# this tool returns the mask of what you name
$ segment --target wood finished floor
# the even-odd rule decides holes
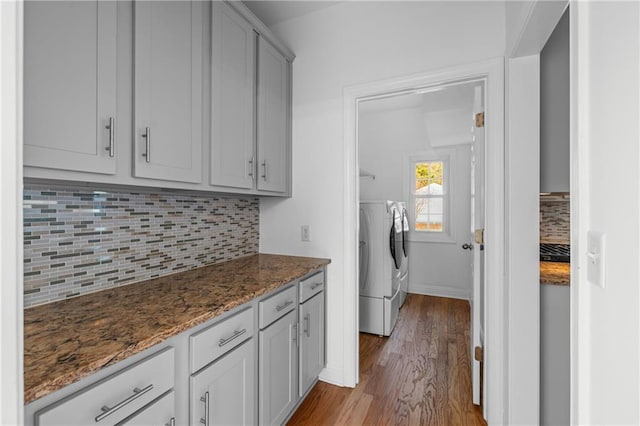
[[[427,296],[409,295],[402,309],[392,336],[388,338],[360,333],[360,382],[356,388],[343,388],[319,382],[289,421],[288,425],[393,425],[400,424],[423,425],[486,425],[482,417],[480,408],[472,404],[471,376],[469,348],[470,336],[469,304],[465,301]]]

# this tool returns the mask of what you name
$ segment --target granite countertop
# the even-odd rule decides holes
[[[24,395],[26,404],[75,382],[101,369],[124,359],[282,286],[314,270],[330,263],[329,259],[323,259],[264,254],[258,254],[239,259],[94,293],[66,300],[30,308],[24,311]]]
[[[543,284],[548,284],[566,286],[570,286],[570,263],[540,261],[540,282]]]

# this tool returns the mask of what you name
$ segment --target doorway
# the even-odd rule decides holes
[[[478,340],[483,337],[482,346],[495,348],[485,360],[485,417],[490,416],[491,400],[496,401],[496,409],[501,406],[504,390],[501,384],[504,354],[502,342],[503,310],[503,278],[501,272],[503,267],[504,195],[502,190],[504,186],[502,114],[503,110],[503,69],[501,58],[491,61],[452,68],[427,74],[351,88],[345,90],[345,136],[348,152],[346,169],[354,178],[347,187],[347,234],[356,237],[347,242],[347,257],[352,257],[348,267],[355,277],[354,296],[355,314],[352,318],[356,331],[358,323],[358,273],[357,269],[359,252],[358,227],[358,208],[361,191],[368,193],[360,177],[359,143],[360,107],[368,102],[386,100],[400,102],[400,96],[433,94],[454,87],[474,87],[473,83],[481,82],[482,101],[487,115],[493,118],[485,124],[486,150],[483,156],[486,167],[483,174],[485,208],[478,210],[485,212],[485,244],[491,242],[485,253],[485,267],[481,273],[486,282],[491,282],[482,296],[476,296],[476,302],[473,306],[478,314],[471,316],[478,320]],[[465,253],[457,243],[462,235],[444,225],[439,237],[457,250]],[[469,143],[467,147],[467,173],[466,185],[468,203],[471,203],[471,188],[470,169],[471,152]],[[448,162],[456,151],[454,134],[449,136],[441,148],[449,153]],[[471,216],[468,212],[466,226],[466,244],[476,245],[471,230]],[[467,286],[454,296],[471,300],[474,294],[467,277]],[[354,339],[356,359],[354,365],[355,381],[358,382],[358,341]],[[419,223],[425,222],[423,212],[416,212],[415,205],[410,210]],[[364,178],[373,180],[374,171],[363,168]],[[467,253],[467,270],[472,270],[473,257]],[[427,223],[433,225],[439,223],[427,214]],[[405,156],[403,163],[413,165],[410,156]],[[483,299],[485,308],[480,316],[481,306],[477,299]],[[480,252],[482,240],[478,239],[476,254]],[[483,336],[479,331],[481,322],[485,324]],[[405,192],[410,186],[405,184]],[[410,266],[410,282],[412,282]],[[470,122],[467,129],[472,127]]]
[[[418,88],[412,91],[388,94],[364,99],[358,104],[358,157],[360,170],[359,211],[360,332],[371,332],[371,317],[385,323],[397,316],[397,312],[387,312],[395,305],[391,303],[380,304],[381,310],[372,313],[370,292],[366,291],[372,285],[389,288],[388,299],[393,300],[393,277],[383,273],[385,261],[392,271],[395,263],[390,262],[394,247],[387,248],[386,231],[375,233],[384,223],[372,223],[363,213],[378,205],[383,207],[390,202],[406,205],[409,218],[405,242],[408,259],[408,293],[461,299],[471,302],[472,328],[469,354],[482,347],[483,317],[482,313],[483,261],[481,240],[475,241],[474,230],[482,232],[484,215],[484,126],[483,122],[485,79],[479,79]],[[473,368],[474,402],[480,405],[480,360],[469,359]],[[380,259],[371,257],[377,254]]]

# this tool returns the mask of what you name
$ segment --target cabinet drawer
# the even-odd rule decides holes
[[[174,348],[168,348],[127,368],[40,411],[35,416],[36,424],[40,426],[59,425],[112,425],[132,414],[172,388],[174,384]]]
[[[311,276],[300,281],[300,303],[304,302],[316,294],[324,290],[325,284],[325,278],[324,271],[322,270]]]
[[[264,300],[259,303],[259,325],[262,330],[277,319],[288,313],[296,308],[297,292],[297,286],[292,286]]]
[[[190,336],[191,369],[191,373],[195,372],[248,339],[254,335],[254,311],[252,307],[233,316],[215,324],[197,333]]]

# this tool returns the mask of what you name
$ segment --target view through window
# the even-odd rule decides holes
[[[415,213],[415,222],[414,231],[441,233],[445,230],[445,208],[446,204],[445,171],[445,161],[418,161],[414,163],[414,177],[413,194]]]

